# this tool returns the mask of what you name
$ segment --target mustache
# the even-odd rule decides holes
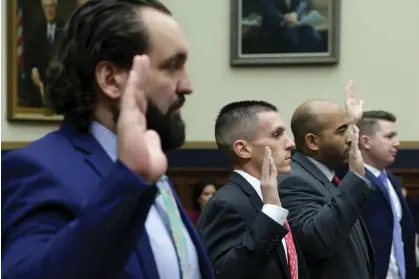
[[[168,110],[167,114],[170,115],[176,110],[180,108],[184,105],[186,99],[185,96],[181,95],[170,105],[170,106]]]

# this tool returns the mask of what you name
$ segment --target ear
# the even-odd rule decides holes
[[[123,89],[128,76],[127,71],[120,68],[111,63],[106,61],[102,61],[97,64],[95,71],[95,75],[97,84],[100,89],[106,96],[112,100],[115,100],[120,98]]]
[[[370,149],[371,140],[368,136],[364,135],[361,135],[359,139],[359,143],[360,147],[361,147],[368,150]]]
[[[318,151],[319,149],[319,142],[318,138],[315,134],[309,133],[305,136],[305,142],[308,149],[314,151]]]
[[[236,155],[240,158],[245,159],[250,159],[251,157],[251,146],[244,140],[238,140],[233,143],[233,150]]]

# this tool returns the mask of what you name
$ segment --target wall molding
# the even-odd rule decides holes
[[[184,144],[181,148],[182,149],[217,149],[216,143],[213,141],[189,141]],[[2,141],[1,144],[1,150],[5,151],[10,150],[22,148],[29,144],[31,142],[29,141]],[[419,141],[402,141],[401,140],[399,149],[419,149]]]

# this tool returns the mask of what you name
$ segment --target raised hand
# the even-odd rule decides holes
[[[150,183],[157,181],[167,171],[167,158],[162,150],[159,136],[154,130],[147,130],[146,122],[147,100],[145,93],[146,87],[149,80],[150,70],[150,62],[148,56],[143,55],[141,56],[135,56],[133,60],[133,65],[130,71],[126,86],[121,97],[120,108],[120,113],[117,124],[118,151],[119,159],[130,169],[137,174],[143,179]]]
[[[361,100],[358,101],[355,96],[355,93],[353,81],[351,81],[353,80],[349,81],[345,87],[346,98],[345,99],[345,106],[347,115],[349,119],[352,124],[356,124],[356,122],[362,118],[363,110],[363,101]]]
[[[349,166],[349,170],[361,176],[365,176],[364,162],[361,153],[359,149],[359,130],[357,126],[352,124],[349,128],[349,132],[351,133],[352,141],[348,159]]]
[[[262,166],[261,173],[261,189],[263,200],[265,204],[270,204],[274,205],[281,206],[279,195],[278,183],[277,181],[278,177],[278,173],[273,159],[271,155],[271,151],[269,147],[265,147],[265,154]]]

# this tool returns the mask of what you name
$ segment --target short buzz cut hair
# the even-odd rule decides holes
[[[232,148],[235,141],[239,139],[250,140],[254,139],[256,132],[258,121],[258,113],[272,111],[277,112],[278,110],[276,106],[265,101],[249,100],[239,101],[230,103],[224,106],[220,111],[216,119],[215,128],[215,137],[217,146],[220,150],[225,151],[231,155]]]
[[[371,111],[365,111],[363,114],[361,119],[357,122],[357,126],[359,130],[359,135],[372,135],[377,131],[378,127],[378,121],[381,120],[396,123],[397,119],[395,115],[387,111],[379,110],[375,110]]]

